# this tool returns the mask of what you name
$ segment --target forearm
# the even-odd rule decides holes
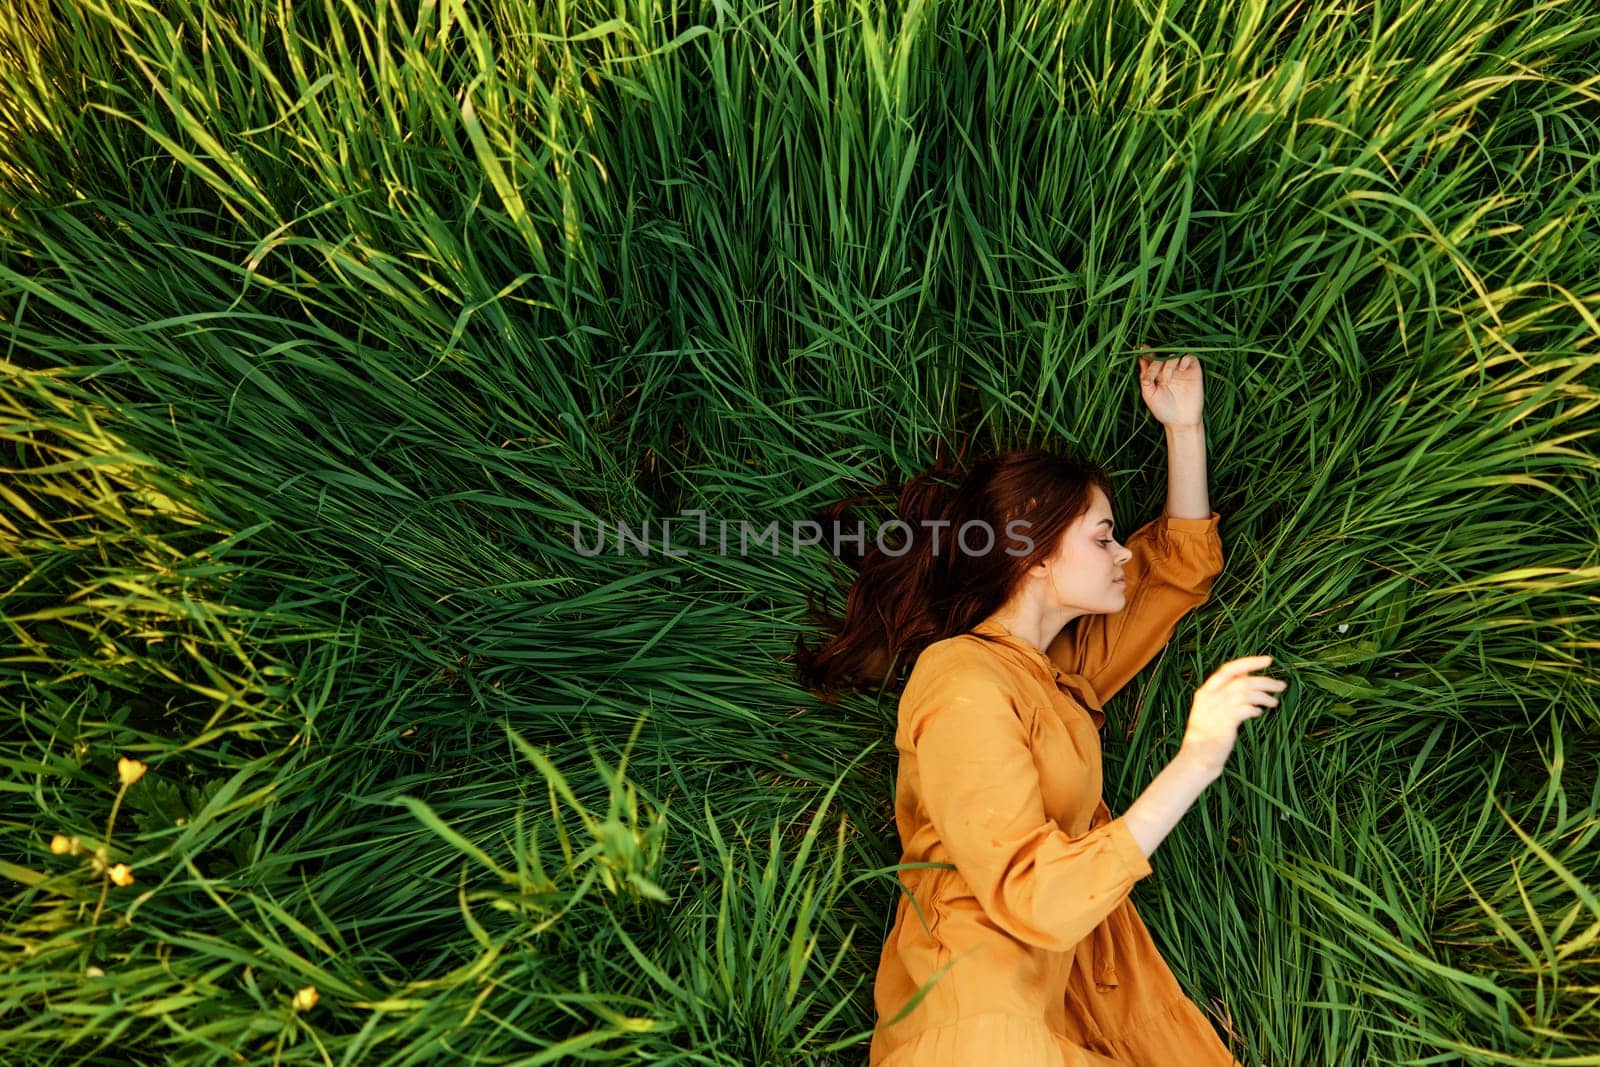
[[[1220,775],[1220,768],[1215,768],[1181,749],[1179,754],[1158,774],[1121,817],[1124,823],[1146,856],[1150,856],[1208,785]]]
[[[1205,519],[1211,516],[1208,487],[1206,441],[1203,423],[1190,426],[1175,427],[1170,425],[1164,426],[1168,452],[1168,486],[1166,513],[1168,517]]]

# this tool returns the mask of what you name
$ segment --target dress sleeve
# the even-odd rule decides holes
[[[1005,679],[969,664],[940,673],[917,699],[908,721],[910,740],[918,762],[921,796],[929,818],[962,878],[969,884],[986,916],[1016,939],[1051,951],[1066,951],[1079,943],[1127,897],[1135,883],[1152,869],[1125,823],[1117,818],[1075,838],[1046,816],[1027,730]]]
[[[1159,517],[1134,532],[1125,544],[1134,555],[1124,569],[1128,585],[1126,605],[1119,613],[1081,616],[1062,630],[1045,650],[1049,657],[1062,671],[1085,677],[1102,703],[1123,687],[1169,640],[1183,615],[1206,600],[1214,580],[1223,568],[1223,552],[1218,528],[1219,516],[1215,511],[1206,519]]]

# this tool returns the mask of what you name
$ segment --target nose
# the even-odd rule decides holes
[[[1133,558],[1133,553],[1125,546],[1120,546],[1121,550],[1119,564],[1124,564]]]

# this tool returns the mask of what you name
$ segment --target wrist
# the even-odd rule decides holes
[[[1163,422],[1164,430],[1170,435],[1192,435],[1204,433],[1204,421],[1184,422]]]
[[[1186,773],[1205,779],[1208,784],[1221,777],[1226,761],[1226,754],[1219,758],[1188,745],[1181,745],[1179,751],[1172,762],[1184,769]]]

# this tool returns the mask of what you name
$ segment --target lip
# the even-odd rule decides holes
[[[1113,584],[1117,584],[1126,585],[1126,579],[1124,578],[1119,578],[1115,580]]]

